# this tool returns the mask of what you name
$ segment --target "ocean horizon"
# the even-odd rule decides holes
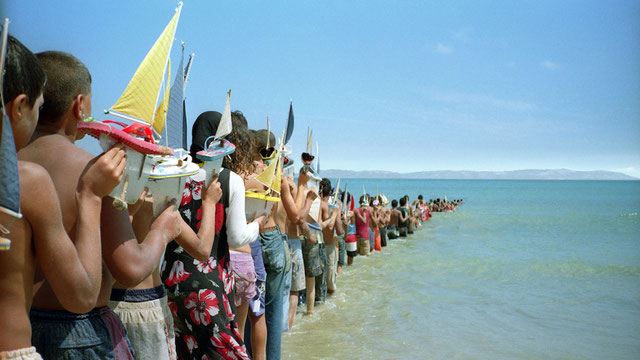
[[[542,359],[637,359],[640,355],[640,181],[448,180],[344,179],[340,180],[358,198],[365,188],[368,194],[385,193],[391,201],[406,194],[411,197],[463,199],[465,203],[454,212],[438,213],[409,238],[391,241],[383,251],[368,257],[356,257],[353,266],[344,268],[344,274],[338,277],[338,292],[311,316],[303,316],[300,308],[291,332],[283,336],[283,357],[287,359]]]

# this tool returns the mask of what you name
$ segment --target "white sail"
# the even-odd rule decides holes
[[[227,94],[227,98],[224,110],[220,122],[216,131],[215,138],[221,138],[231,133],[232,129],[232,123],[230,105],[230,96],[231,90],[229,90]]]

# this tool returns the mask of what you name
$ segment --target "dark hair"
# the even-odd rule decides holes
[[[394,199],[395,200],[392,200],[391,204],[393,208],[397,207],[398,203],[398,201]]]
[[[225,157],[222,165],[238,174],[248,174],[253,172],[253,159],[256,152],[255,144],[247,126],[246,125],[246,119],[240,111],[235,111],[231,113],[233,130],[226,138],[236,146],[235,152],[230,155]]]
[[[27,98],[27,103],[33,107],[37,98],[42,94],[46,79],[45,73],[39,61],[33,53],[14,37],[10,35],[8,37],[6,57],[4,70],[3,93],[3,105],[13,100],[21,94],[25,94]]]
[[[267,148],[267,131],[266,129],[262,129],[260,130],[256,130],[254,133],[255,138],[257,147],[257,151],[260,151],[260,149]],[[275,135],[271,132],[269,132],[269,147],[275,147],[275,141],[276,143]]]
[[[418,198],[419,200],[423,200],[423,196],[421,195],[419,195]]]
[[[406,197],[401,197],[399,201],[400,205],[401,206],[407,205],[406,204],[407,200]]]
[[[328,196],[330,195],[332,190],[331,185],[331,181],[327,178],[323,178],[320,183],[321,196]]]
[[[232,118],[234,115],[236,119],[239,123],[240,124],[248,128],[248,123],[246,118],[241,111],[237,110],[236,109],[233,113],[232,111]]]
[[[56,122],[67,111],[73,100],[78,94],[87,95],[91,93],[91,76],[85,65],[74,56],[68,53],[57,51],[47,51],[36,54],[42,65],[47,75],[47,83],[44,89],[44,105],[40,113],[39,122]]]
[[[238,112],[232,112],[232,132],[225,138],[235,145],[235,152],[230,155],[225,157],[223,161],[223,167],[227,168],[239,174],[248,172],[252,169],[253,149],[253,141],[246,126],[244,126],[240,117],[242,114]],[[192,127],[192,143],[190,147],[190,152],[194,161],[199,162],[196,157],[196,153],[204,149],[206,139],[211,136],[215,135],[218,126],[222,116],[218,111],[207,111],[200,114],[195,121]]]

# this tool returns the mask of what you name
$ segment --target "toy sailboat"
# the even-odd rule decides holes
[[[231,90],[228,90],[227,97],[224,110],[215,135],[206,139],[203,145],[204,150],[200,151],[196,154],[197,158],[203,161],[203,168],[205,172],[205,186],[208,186],[211,182],[213,175],[218,174],[221,169],[223,160],[226,155],[232,154],[235,150],[235,145],[223,138],[232,132],[232,123],[230,105],[230,96]]]
[[[184,92],[185,88],[187,71],[183,70],[184,48],[183,46],[181,60],[174,83],[169,92],[165,92],[165,98],[156,114],[159,118],[159,123],[166,123],[165,129],[170,127],[173,131],[167,131],[165,139],[170,146],[175,147],[173,156],[166,156],[162,157],[155,155],[150,156],[154,162],[147,185],[154,198],[153,207],[154,216],[158,215],[165,207],[168,200],[175,199],[180,199],[188,176],[198,174],[199,166],[191,161],[191,156],[183,147],[182,140],[186,131],[183,125]],[[169,94],[167,111],[162,111],[167,102],[167,94]],[[166,115],[166,119],[160,119]],[[176,202],[175,207],[180,205]]]
[[[11,241],[3,236],[10,233],[10,227],[12,222],[17,218],[21,218],[20,207],[20,191],[16,149],[11,124],[3,106],[2,109],[2,128],[0,136],[0,178],[3,178],[0,182],[0,213],[9,215],[8,223],[0,223],[0,251],[7,251],[10,249]],[[0,50],[0,93],[2,93],[3,87],[4,63],[5,59],[8,35],[8,28],[9,20],[5,18],[2,30],[2,44]],[[2,216],[3,221],[8,217]]]
[[[294,160],[289,157],[291,153],[291,149],[287,146],[292,136],[294,127],[294,116],[292,106],[292,101],[290,101],[290,106],[288,115],[287,124],[284,133],[283,161],[284,176],[293,177],[295,176]]]
[[[169,57],[182,6],[180,1],[174,15],[141,64],[118,101],[106,113],[134,122],[130,125],[112,121],[97,122],[93,121],[82,122],[78,125],[78,129],[99,139],[101,148],[106,151],[109,147],[116,143],[124,143],[127,158],[127,162],[123,180],[110,194],[114,199],[113,205],[117,208],[123,210],[127,208],[127,203],[132,204],[137,201],[147,181],[152,169],[154,160],[147,155],[173,155],[173,150],[169,147],[157,145],[154,137],[159,138],[165,124],[167,103],[169,98],[166,93],[160,105],[155,107],[160,98],[165,71],[167,74],[167,83],[170,76],[167,70],[170,66]],[[114,125],[123,126],[121,130]]]
[[[329,207],[334,208],[338,208],[339,206],[339,200],[338,200],[340,185],[340,178],[339,178],[335,189],[334,194],[331,198],[330,196],[328,203]]]
[[[245,212],[247,219],[253,219],[262,215],[268,215],[275,203],[280,202],[281,179],[282,171],[282,159],[280,155],[280,151],[276,151],[275,157],[264,171],[254,179],[263,185],[267,189],[247,189],[245,193]]]

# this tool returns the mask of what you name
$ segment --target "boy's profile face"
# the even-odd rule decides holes
[[[17,119],[11,119],[11,123],[13,130],[15,144],[17,151],[23,147],[29,142],[37,124],[40,109],[44,102],[44,101],[42,92],[31,107],[26,99],[26,95],[24,94],[19,95],[20,98],[24,96],[25,100],[20,103],[20,117]]]

